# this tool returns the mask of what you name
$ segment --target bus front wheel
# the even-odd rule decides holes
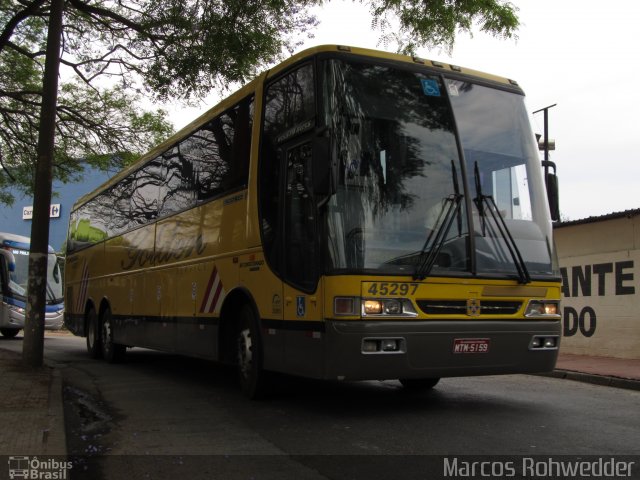
[[[257,399],[263,397],[266,392],[266,373],[262,368],[262,358],[263,354],[262,345],[257,319],[251,308],[247,305],[243,305],[240,310],[239,315],[239,332],[237,338],[237,356],[239,380],[243,392],[251,399]]]
[[[1,328],[0,331],[4,337],[9,338],[13,338],[17,335],[20,330],[21,329],[5,328]]]
[[[439,382],[440,378],[426,378],[416,379],[413,378],[409,379],[398,379],[402,385],[407,391],[416,392],[424,391],[432,389]]]
[[[95,359],[98,359],[102,357],[102,344],[100,336],[100,331],[98,323],[98,317],[94,308],[95,307],[90,307],[86,316],[86,340],[87,350],[90,356]]]

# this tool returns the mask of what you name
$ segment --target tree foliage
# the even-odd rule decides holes
[[[450,51],[454,44],[456,34],[464,32],[472,35],[472,29],[475,25],[484,33],[504,38],[513,37],[519,25],[516,7],[509,3],[495,0],[371,0],[368,3],[373,19],[373,26],[382,30],[381,40],[386,44],[396,44],[399,52],[413,55],[418,47],[443,47]]]
[[[57,113],[54,177],[66,181],[80,178],[83,163],[104,167],[114,162],[127,162],[170,133],[171,129],[164,112],[147,113],[139,107],[141,97],[151,96],[164,101],[174,98],[185,99],[204,96],[212,90],[245,81],[300,45],[302,36],[313,30],[318,21],[311,13],[311,7],[325,3],[321,0],[65,0],[61,61],[62,68]],[[12,197],[5,187],[10,185],[31,193],[40,108],[42,101],[42,77],[45,54],[45,41],[50,4],[48,0],[0,0],[0,202],[10,202]],[[401,51],[412,52],[419,46],[452,46],[457,31],[469,31],[474,23],[493,35],[511,36],[518,25],[514,7],[499,0],[363,0],[373,14],[375,27],[380,29],[384,43],[395,42]]]

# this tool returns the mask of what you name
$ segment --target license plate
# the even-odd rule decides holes
[[[488,338],[463,338],[461,339],[454,339],[453,350],[453,354],[475,354],[488,353],[489,349],[490,339]]]

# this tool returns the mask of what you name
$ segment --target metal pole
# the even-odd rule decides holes
[[[535,111],[532,113],[535,114],[540,112],[544,112],[544,162],[543,162],[545,177],[545,186],[548,192],[548,183],[549,159],[549,148],[548,117],[548,110],[556,106],[558,104],[554,104]]]

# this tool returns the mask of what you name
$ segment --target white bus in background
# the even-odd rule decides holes
[[[2,296],[2,302],[0,308],[0,332],[5,337],[11,338],[16,336],[20,330],[24,328],[26,305],[26,294],[28,282],[28,265],[30,245],[30,239],[23,236],[0,232],[0,284]],[[62,328],[63,322],[64,304],[62,282],[62,272],[53,248],[49,245],[48,252],[47,285],[47,293],[45,323],[45,330],[56,330]]]

